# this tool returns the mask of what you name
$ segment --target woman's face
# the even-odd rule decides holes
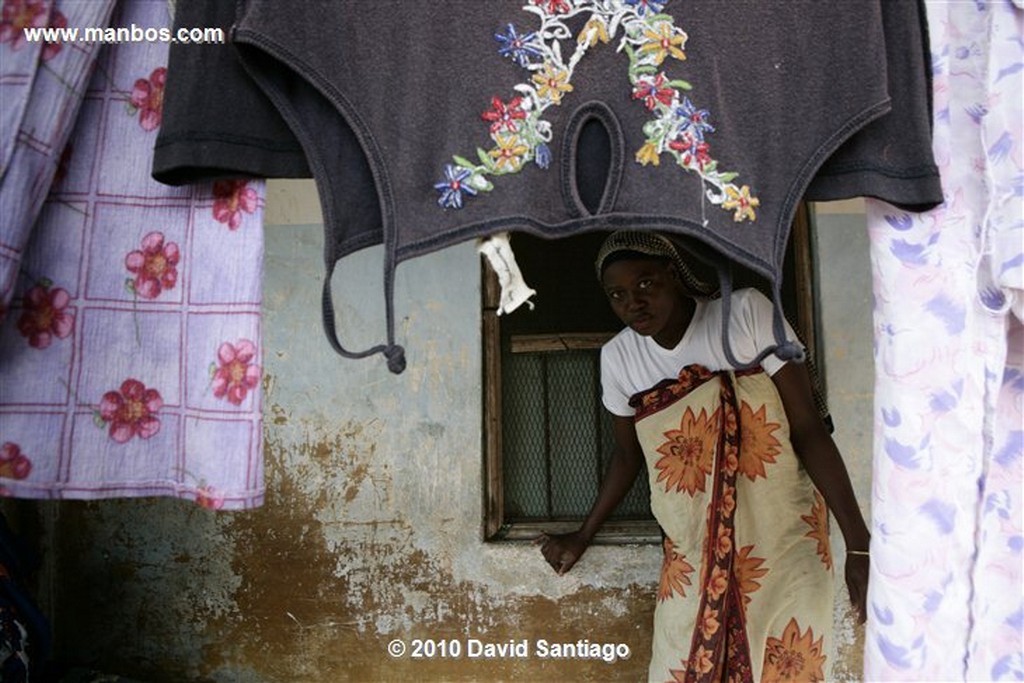
[[[685,294],[668,261],[649,259],[628,259],[614,262],[606,267],[602,276],[602,283],[612,309],[622,322],[642,336],[651,336],[662,348],[673,348],[680,341],[689,321],[690,300]]]

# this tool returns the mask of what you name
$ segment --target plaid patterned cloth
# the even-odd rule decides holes
[[[135,42],[95,48],[71,43],[38,48],[33,62],[20,54],[34,47],[6,24],[0,35],[3,87],[27,95],[27,102],[5,96],[0,104],[5,122],[17,118],[17,136],[0,187],[4,215],[0,225],[4,303],[9,302],[0,334],[0,493],[25,498],[96,498],[165,495],[188,499],[210,508],[240,509],[260,505],[263,497],[261,403],[262,181],[227,181],[174,189],[150,180],[153,144],[161,122],[168,44]],[[10,23],[41,8],[52,25],[93,26],[120,26],[162,27],[171,25],[166,1],[131,0],[112,8],[109,2],[5,0],[3,18]]]

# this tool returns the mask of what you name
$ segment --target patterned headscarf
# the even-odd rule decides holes
[[[713,284],[696,273],[681,252],[691,255],[686,247],[659,233],[634,231],[618,231],[608,237],[599,250],[595,263],[596,274],[600,281],[607,260],[614,254],[621,252],[631,252],[653,257],[666,258],[674,264],[684,285],[693,295],[713,298],[721,294],[717,284]],[[834,430],[819,374],[810,355],[806,362],[812,385],[812,391],[816,406],[830,433]],[[790,324],[797,332],[799,339],[799,330],[791,319]]]
[[[617,231],[606,239],[599,250],[595,263],[597,278],[601,279],[606,261],[614,254],[621,252],[634,252],[648,256],[666,258],[674,265],[685,288],[693,295],[711,297],[717,294],[719,290],[717,285],[699,276],[681,254],[679,246],[664,235],[654,232],[628,231]]]

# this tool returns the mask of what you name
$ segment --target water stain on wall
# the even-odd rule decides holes
[[[318,300],[319,286],[302,268],[317,259],[322,230],[314,226],[268,232],[267,303],[264,377],[266,501],[261,509],[219,514],[182,501],[158,499],[33,503],[48,534],[41,542],[49,556],[49,596],[59,651],[68,660],[148,681],[293,682],[400,680],[641,680],[646,677],[659,559],[656,547],[594,547],[568,577],[554,577],[531,545],[487,544],[481,540],[480,385],[478,291],[468,291],[463,281],[477,274],[473,250],[450,251],[408,265],[418,286],[401,297],[403,335],[416,340],[406,374],[396,378],[369,362],[339,366],[320,340],[293,331],[316,328],[315,308],[304,310],[290,302]],[[627,644],[633,655],[625,661],[470,658],[465,649],[470,638],[493,643],[538,639]],[[398,638],[411,647],[416,639],[462,643],[460,658],[391,657],[386,647]],[[411,302],[431,290],[439,303],[424,316]],[[857,637],[854,631],[840,637],[853,649]]]

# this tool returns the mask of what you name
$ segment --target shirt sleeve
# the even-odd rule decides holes
[[[634,409],[629,405],[629,395],[622,381],[622,376],[625,370],[621,363],[621,354],[608,343],[601,350],[600,358],[602,397],[602,402],[605,408],[614,415],[622,417],[632,417],[635,413]]]

